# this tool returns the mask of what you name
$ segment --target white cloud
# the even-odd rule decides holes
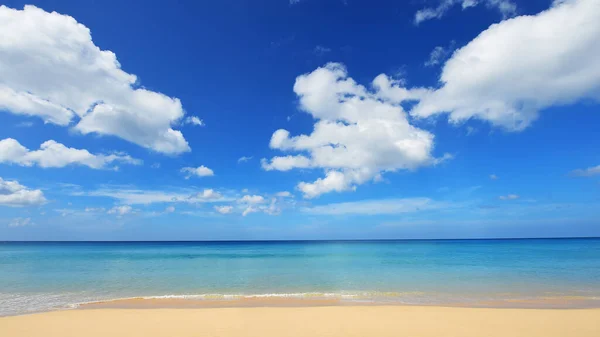
[[[107,155],[101,154],[93,154],[84,149],[80,149],[70,148],[53,140],[49,140],[41,144],[39,150],[32,151],[23,146],[17,141],[11,138],[0,140],[0,163],[6,163],[15,164],[23,166],[32,166],[36,165],[45,168],[57,168],[64,167],[68,165],[81,165],[96,169],[108,168],[108,165],[117,162],[138,165],[142,162],[125,154],[111,154]]]
[[[275,195],[275,196],[284,198],[289,197],[293,197],[293,195],[288,191],[280,191],[282,192],[277,192]]]
[[[499,199],[502,200],[515,200],[520,198],[520,196],[515,194],[509,194],[505,196],[499,196]]]
[[[251,206],[249,206],[242,212],[242,216],[247,216],[249,214],[254,213],[259,211],[259,209],[255,207]]]
[[[598,166],[586,168],[587,169],[579,169],[573,170],[570,174],[573,176],[585,177],[589,177],[597,175],[600,175],[600,165],[598,165]]]
[[[204,121],[199,118],[195,116],[189,116],[185,118],[184,123],[196,126],[205,126],[205,125]]]
[[[18,183],[18,181],[5,180],[0,177],[0,205],[13,207],[34,206],[45,204],[47,201],[43,193],[40,189],[32,190]]]
[[[420,167],[434,164],[440,161],[431,155],[434,145],[434,136],[428,132],[415,127],[410,124],[404,111],[400,105],[388,102],[392,98],[403,101],[415,99],[428,92],[424,89],[407,90],[399,87],[399,83],[391,80],[385,75],[378,76],[373,82],[374,93],[347,76],[347,72],[343,65],[331,62],[324,67],[319,68],[310,73],[298,77],[294,86],[294,91],[300,98],[300,108],[313,116],[316,120],[313,132],[309,135],[290,136],[289,131],[281,129],[274,132],[270,142],[270,147],[277,150],[301,152],[301,154],[274,157],[270,160],[262,159],[262,169],[286,171],[296,168],[322,168],[326,176],[313,182],[300,182],[298,187],[308,199],[327,192],[355,190],[356,186],[371,180],[381,178],[381,173],[402,170],[413,170]]]
[[[500,178],[496,175],[496,174],[492,174],[488,177],[492,180],[496,180]]]
[[[237,201],[240,203],[253,204],[257,204],[262,203],[265,201],[263,196],[257,195],[245,195]]]
[[[218,213],[223,214],[229,214],[233,211],[233,207],[231,206],[214,206],[214,208]]]
[[[562,2],[536,15],[516,17],[491,26],[461,49],[457,50],[445,64],[440,78],[441,88],[426,94],[410,113],[415,116],[426,117],[447,112],[451,122],[458,123],[471,118],[478,118],[509,130],[522,130],[531,124],[538,116],[539,111],[551,106],[569,104],[585,98],[600,100],[600,21],[600,2],[596,0],[571,0]]]
[[[22,227],[26,226],[33,225],[31,218],[13,218],[8,225],[10,227]]]
[[[244,210],[242,213],[242,216],[247,216],[248,214],[260,212],[270,215],[278,215],[281,213],[281,209],[278,205],[276,198],[273,198],[269,204],[270,205],[248,205]]]
[[[270,215],[278,215],[282,212],[278,201],[276,197],[271,198],[270,203],[266,204],[267,200],[263,196],[257,195],[244,195],[242,198],[238,199],[238,202],[243,209],[242,216],[247,216],[248,214],[260,212]]]
[[[218,192],[212,189],[204,189],[203,191],[196,194],[195,197],[199,199],[206,200],[217,199],[221,199],[222,197],[222,195]]]
[[[253,156],[243,156],[239,158],[237,162],[240,163],[247,162],[251,160],[252,158],[253,160]]]
[[[310,207],[302,209],[303,212],[321,215],[345,215],[349,214],[362,215],[391,214],[411,213],[429,210],[445,209],[459,207],[459,205],[437,201],[427,198],[405,198],[401,199],[364,200],[355,202],[336,203],[319,206]]]
[[[115,214],[119,216],[122,216],[133,212],[133,208],[131,206],[127,205],[124,205],[120,206],[116,206],[110,209],[107,213],[110,214]]]
[[[171,213],[175,212],[175,207],[173,206],[168,206],[167,208],[166,206],[165,213]]]
[[[205,189],[200,192],[195,192],[190,190],[176,191],[147,190],[124,188],[105,188],[92,191],[75,191],[71,194],[77,196],[102,197],[107,197],[117,200],[121,203],[129,205],[138,205],[140,204],[147,205],[155,203],[203,203],[233,201],[235,198],[225,197],[220,193],[211,189]]]
[[[192,176],[205,177],[210,176],[214,176],[214,171],[209,168],[203,165],[196,168],[190,167],[185,167],[181,169],[181,172],[186,174],[186,179],[188,179]]]
[[[270,161],[264,158],[261,161],[261,165],[263,169],[269,171],[274,170],[283,171],[287,171],[291,170],[295,168],[309,168],[313,165],[310,159],[302,155],[295,155],[293,156],[289,155],[287,156],[283,156],[273,157]],[[286,137],[289,136],[289,131],[280,129],[275,132],[273,136],[274,138],[276,133],[280,134],[284,132],[286,133]],[[273,141],[270,142],[273,143]]]
[[[22,10],[16,10],[0,5],[0,68],[2,72],[0,79],[0,110],[6,110],[13,113],[40,117],[44,122],[67,126],[76,121],[73,129],[83,134],[112,135],[161,153],[174,154],[190,151],[188,144],[180,131],[174,130],[171,126],[177,124],[185,116],[180,100],[138,86],[136,76],[123,71],[113,52],[101,49],[93,43],[90,30],[70,16],[54,12],[49,13],[34,6],[27,6]]]
[[[437,7],[430,7],[422,9],[416,12],[414,22],[417,25],[424,21],[435,19],[439,19],[443,16],[456,5],[461,5],[463,10],[482,4],[491,9],[496,9],[501,13],[503,18],[505,18],[515,15],[517,8],[515,3],[509,0],[439,0],[440,2]]]

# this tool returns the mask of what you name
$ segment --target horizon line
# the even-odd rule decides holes
[[[558,240],[581,239],[600,239],[600,236],[574,236],[572,237],[513,237],[491,238],[440,238],[434,239],[416,238],[394,239],[303,239],[286,239],[260,240],[0,240],[0,244],[9,243],[235,243],[271,243],[286,242],[291,243],[295,242],[299,243],[304,242],[320,242],[324,243],[329,242],[375,242],[408,241],[498,241],[521,240]]]

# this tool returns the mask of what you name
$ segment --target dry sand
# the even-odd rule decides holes
[[[171,337],[211,336],[234,337],[250,336],[262,337],[357,336],[380,337],[394,336],[419,337],[507,337],[511,336],[542,337],[566,336],[581,337],[600,337],[600,309],[507,309],[398,306],[323,306],[319,307],[277,307],[180,309],[100,309],[60,311],[21,316],[0,318],[0,336],[5,337],[76,337],[116,337],[120,336],[135,337],[139,336],[150,337],[166,336]]]

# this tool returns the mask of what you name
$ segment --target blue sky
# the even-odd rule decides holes
[[[0,240],[168,240],[441,238],[581,236],[600,236],[600,159],[598,138],[600,86],[600,5],[594,0],[541,1],[480,0],[376,1],[271,0],[267,1],[166,2],[148,1],[7,1],[0,13]]]

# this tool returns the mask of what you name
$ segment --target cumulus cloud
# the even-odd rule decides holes
[[[68,165],[81,165],[96,169],[100,169],[109,168],[109,165],[115,163],[121,163],[138,165],[142,162],[125,154],[93,154],[84,149],[80,149],[70,148],[53,140],[49,140],[41,144],[39,150],[32,151],[23,146],[17,140],[10,138],[0,140],[0,163],[16,164],[22,166],[32,166],[36,165],[43,168],[57,168],[64,167]]]
[[[492,180],[497,180],[499,178],[496,174],[492,174],[488,177]]]
[[[195,198],[203,200],[214,200],[221,199],[223,196],[218,192],[212,189],[204,189],[203,191],[196,194],[195,193]]]
[[[160,153],[176,154],[191,150],[181,132],[172,128],[185,116],[180,100],[138,86],[136,76],[123,71],[113,52],[100,49],[92,40],[90,29],[69,16],[54,12],[50,13],[34,6],[25,6],[22,11],[0,6],[0,68],[2,72],[0,79],[0,110],[6,110],[12,113],[39,117],[46,123],[68,126],[75,122],[72,129],[83,134],[113,135]]]
[[[598,166],[586,168],[587,169],[577,169],[570,172],[570,175],[574,176],[583,177],[589,177],[597,175],[600,175],[600,165],[598,165]]]
[[[197,126],[203,126],[205,125],[204,121],[199,118],[195,116],[190,116],[185,118],[184,123],[187,124]]]
[[[216,211],[221,214],[229,214],[233,211],[233,207],[231,206],[214,206],[215,211]]]
[[[167,208],[166,206],[165,213],[171,213],[175,212],[175,207],[173,206],[168,206]]]
[[[450,10],[459,4],[463,10],[482,4],[491,9],[495,9],[499,11],[504,19],[505,18],[512,16],[516,13],[517,8],[515,3],[509,0],[439,0],[439,5],[436,7],[432,7],[424,8],[416,12],[414,22],[417,25],[425,21],[433,19],[440,19]]]
[[[240,203],[253,204],[257,204],[262,203],[265,201],[264,197],[259,195],[245,195],[237,201]]]
[[[0,205],[12,207],[35,206],[45,204],[47,201],[42,191],[39,189],[32,190],[22,185],[17,181],[5,180],[0,177]]]
[[[536,15],[521,16],[492,25],[465,46],[456,51],[444,65],[440,79],[441,87],[423,96],[411,112],[413,116],[426,117],[447,112],[451,122],[458,123],[471,118],[477,118],[512,131],[522,130],[531,124],[538,116],[539,111],[550,106],[569,104],[582,99],[600,99],[600,19],[600,2],[596,0],[567,0],[553,4],[551,8]]]
[[[185,167],[181,169],[182,173],[186,174],[185,178],[188,179],[193,176],[204,177],[210,176],[214,176],[214,174],[213,170],[203,165],[196,168],[192,167]]]
[[[354,190],[358,185],[374,179],[379,179],[383,172],[402,170],[413,170],[423,166],[434,164],[445,158],[434,158],[431,153],[434,146],[434,137],[431,133],[413,126],[409,123],[406,113],[400,105],[390,102],[390,98],[400,101],[414,100],[427,93],[426,89],[419,88],[408,90],[400,87],[399,83],[382,74],[373,81],[374,92],[369,90],[349,77],[344,66],[338,63],[330,63],[325,66],[298,77],[294,86],[294,92],[300,97],[300,108],[313,116],[316,120],[313,132],[309,135],[291,136],[288,130],[281,129],[274,132],[270,141],[270,148],[288,152],[301,152],[293,155],[281,156],[261,160],[263,169],[285,171],[300,168],[322,168],[326,176],[313,182],[300,182],[297,187],[309,199],[328,192]]]
[[[280,191],[282,192],[277,192],[275,195],[275,196],[284,198],[293,197],[293,195],[288,191]]]
[[[15,218],[11,220],[8,225],[10,227],[21,227],[33,225],[31,218]]]
[[[509,194],[507,195],[499,196],[499,199],[502,200],[515,200],[520,198],[520,196],[515,194]]]
[[[338,203],[324,205],[305,208],[301,211],[308,213],[322,215],[348,215],[346,214],[363,215],[390,214],[410,213],[430,210],[434,210],[460,207],[460,205],[436,201],[429,198],[405,198],[401,199],[364,200],[361,201]]]

